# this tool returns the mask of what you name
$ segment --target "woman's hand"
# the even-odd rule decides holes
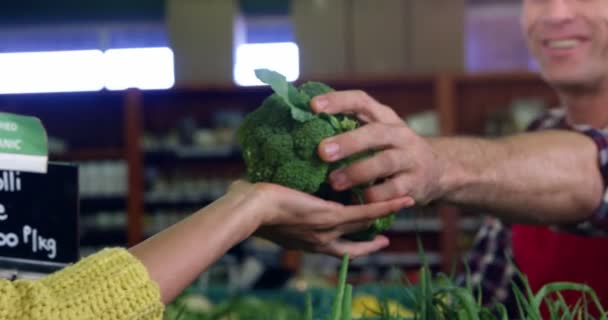
[[[337,240],[341,235],[365,226],[371,220],[411,204],[412,200],[401,199],[367,205],[345,207],[336,203],[325,201],[307,194],[276,185],[264,183],[254,184],[243,181],[235,181],[224,196],[194,213],[189,217],[130,249],[131,253],[145,265],[152,280],[158,284],[163,302],[167,304],[200,274],[236,244],[251,236],[261,225],[268,238],[286,246],[338,255],[348,252],[355,256],[365,254],[379,249],[389,243],[382,237],[370,242],[353,244]]]
[[[340,239],[342,235],[362,230],[370,226],[374,219],[385,216],[415,203],[410,197],[401,198],[369,204],[347,206],[334,202],[324,200],[311,195],[274,184],[264,183],[252,184],[242,181],[237,181],[231,187],[227,197],[238,197],[239,201],[246,201],[250,203],[261,227],[256,234],[288,248],[319,252],[336,256],[341,256],[346,253],[353,257],[369,254],[381,249],[389,244],[388,239],[383,236],[378,236],[371,241],[363,242],[353,242]]]

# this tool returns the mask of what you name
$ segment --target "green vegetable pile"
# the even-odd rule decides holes
[[[327,182],[328,174],[336,169],[370,156],[373,152],[367,152],[355,155],[336,163],[327,163],[318,158],[317,147],[323,139],[355,129],[361,125],[357,118],[346,115],[313,114],[310,109],[311,99],[316,96],[334,91],[331,87],[319,82],[307,82],[297,88],[286,80],[281,74],[265,69],[258,69],[255,75],[263,82],[270,85],[274,93],[265,99],[259,108],[247,115],[237,133],[237,137],[247,169],[247,178],[252,182],[271,182],[321,197],[321,198],[347,204],[351,203],[354,197],[363,204],[362,190],[374,181],[342,192],[335,192]],[[368,240],[389,228],[394,220],[394,214],[383,218],[377,219],[369,229],[349,236],[352,240]]]
[[[390,306],[390,300],[380,295],[381,304],[378,309],[370,305],[368,310],[371,317],[356,319],[375,320],[510,320],[506,307],[500,304],[491,309],[483,306],[481,294],[475,294],[469,278],[465,286],[458,286],[452,277],[442,274],[433,275],[421,249],[420,258],[424,266],[420,270],[419,283],[414,285],[405,276],[403,287],[399,288],[399,301],[408,311],[406,315]],[[357,296],[353,288],[347,281],[349,258],[344,255],[340,268],[337,286],[332,301],[330,310],[315,310],[310,293],[306,294],[304,305],[296,308],[277,301],[270,300],[264,302],[257,298],[237,298],[226,301],[213,308],[208,307],[208,303],[182,300],[169,306],[165,315],[166,320],[331,320],[353,320],[353,297]],[[541,307],[544,303],[549,311],[549,320],[566,320],[593,319],[608,320],[608,314],[604,309],[592,288],[583,284],[560,282],[547,284],[537,292],[533,293],[525,276],[518,272],[524,287],[513,286],[517,302],[517,319],[542,320]],[[567,304],[562,296],[565,291],[575,291],[582,294],[582,298],[573,306]],[[594,317],[591,311],[594,307],[599,313],[599,317]]]
[[[214,305],[205,298],[197,295],[191,295],[180,298],[175,302],[167,307],[163,318],[166,320],[302,320],[301,311],[294,307],[281,302],[265,300],[250,296],[234,297]]]
[[[415,286],[404,276],[405,286],[403,292],[403,301],[413,312],[413,317],[403,317],[391,311],[385,302],[374,319],[382,320],[508,320],[509,316],[504,305],[498,304],[492,309],[482,306],[481,293],[475,296],[468,275],[465,287],[457,286],[453,278],[439,273],[436,277],[432,276],[429,266],[420,248],[420,256],[423,266],[420,272],[420,283]],[[543,304],[549,309],[549,320],[566,319],[570,320],[581,319],[608,319],[608,314],[603,308],[594,290],[587,285],[563,282],[550,283],[542,287],[537,293],[533,293],[525,276],[518,271],[518,276],[522,279],[523,288],[513,284],[518,310],[517,319],[542,320],[541,308]],[[348,268],[348,255],[342,260],[336,294],[330,317],[315,317],[307,306],[305,320],[321,319],[330,320],[352,320],[350,311],[352,303],[352,287],[346,283],[346,275]],[[562,294],[567,291],[579,291],[583,297],[573,306],[567,305]],[[600,314],[599,318],[592,317],[590,310],[592,306],[596,308]],[[419,249],[422,244],[418,238]]]

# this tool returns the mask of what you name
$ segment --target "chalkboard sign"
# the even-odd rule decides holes
[[[47,173],[43,174],[0,170],[0,267],[6,268],[8,263],[14,263],[20,268],[26,268],[37,265],[60,267],[76,261],[79,257],[78,220],[78,174],[77,167],[73,165],[49,163]]]

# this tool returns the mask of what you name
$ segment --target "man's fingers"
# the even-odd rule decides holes
[[[408,129],[403,125],[390,125],[379,123],[371,123],[357,129],[340,134],[323,140],[318,147],[318,153],[321,159],[327,162],[334,162],[364,151],[371,150],[380,150],[392,147],[397,147],[407,144],[409,133]]]
[[[363,91],[358,90],[342,91],[333,92],[315,97],[310,104],[314,112],[323,112],[332,114],[341,113],[351,113],[364,120],[375,122],[379,122],[394,123],[399,118],[392,109],[379,103]]]
[[[330,243],[335,241],[342,236],[342,232],[336,228],[334,229],[330,229],[323,231],[317,231],[309,235],[309,239],[307,240],[311,246],[316,247],[321,247],[326,246]]]
[[[324,247],[318,249],[318,251],[338,257],[340,257],[348,253],[351,258],[355,258],[371,254],[380,250],[388,246],[391,242],[385,236],[378,235],[374,239],[370,241],[360,242],[355,242],[343,240],[337,240],[331,243]]]
[[[391,179],[389,179],[382,183],[372,186],[368,188],[364,191],[364,196],[366,200],[370,202],[385,201],[391,199],[402,197],[409,197],[413,199],[414,195],[410,194],[413,189],[405,182],[410,179],[404,178],[407,174],[403,173],[396,176]]]
[[[368,228],[373,224],[374,220],[366,220],[363,221],[348,223],[337,226],[334,228],[316,231],[310,235],[308,240],[311,245],[318,247],[323,247],[328,245],[333,242],[337,241],[341,237],[346,234],[350,234],[355,232],[364,230]]]
[[[353,223],[380,218],[404,208],[413,206],[416,202],[410,197],[403,197],[395,199],[360,205],[353,205],[345,206],[337,213],[332,214],[332,219],[326,227],[331,228],[349,223]]]
[[[373,225],[375,219],[367,219],[369,220],[365,220],[358,222],[347,223],[337,227],[336,229],[339,231],[341,236],[353,233],[367,229]]]
[[[271,183],[258,183],[257,185],[261,188],[265,188],[267,189],[260,192],[264,194],[269,194],[273,193],[285,199],[287,196],[290,201],[286,201],[285,206],[292,206],[302,208],[308,208],[308,210],[323,210],[327,208],[327,201],[315,196],[301,191],[277,184]]]
[[[356,162],[344,168],[338,169],[332,172],[329,177],[329,181],[333,188],[338,191],[345,190],[358,185],[381,178],[389,177],[406,169],[408,164],[408,160],[399,149],[389,149],[378,153],[373,156]]]

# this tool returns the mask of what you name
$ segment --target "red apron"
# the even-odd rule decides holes
[[[512,230],[512,239],[514,259],[521,271],[527,276],[532,289],[536,293],[546,283],[567,281],[587,284],[595,290],[604,308],[608,308],[608,237],[586,237],[554,231],[547,227],[535,226],[513,225]],[[574,292],[565,292],[564,297],[570,306],[574,306],[582,295]]]

